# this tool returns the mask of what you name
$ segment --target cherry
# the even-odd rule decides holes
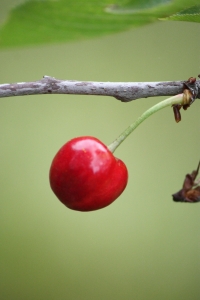
[[[143,121],[156,112],[168,106],[181,105],[185,105],[185,97],[183,93],[169,98],[155,105],[147,110],[133,123],[127,128],[108,146],[104,145],[101,141],[93,137],[86,136],[75,138],[66,143],[57,153],[52,162],[49,175],[51,188],[60,201],[65,205],[71,209],[82,211],[90,211],[100,209],[107,206],[117,199],[126,187],[128,179],[128,172],[124,163],[113,155],[114,152],[121,144]],[[187,101],[191,101],[192,97],[187,97]],[[175,109],[175,116],[178,115]]]
[[[58,151],[53,160],[51,165],[49,179],[50,177],[50,185],[53,191],[60,201],[70,209],[81,211],[92,211],[106,207],[119,197],[127,185],[128,177],[128,172],[126,166],[120,159],[116,158],[110,150],[101,141],[96,138],[88,136],[84,136],[70,140]]]

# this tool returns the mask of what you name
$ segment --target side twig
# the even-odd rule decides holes
[[[24,82],[8,84],[0,84],[0,98],[2,97],[21,96],[26,95],[49,94],[65,94],[88,95],[92,95],[111,96],[123,102],[127,102],[141,98],[145,98],[159,96],[172,96],[177,94],[182,93],[184,86],[184,81],[177,81],[155,82],[98,82],[66,80],[59,80],[49,76],[44,76],[43,79],[37,81],[31,82]],[[198,90],[197,97],[195,98],[200,98],[200,80],[196,80],[196,86]]]

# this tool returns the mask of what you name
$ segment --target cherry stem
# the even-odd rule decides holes
[[[113,141],[108,147],[109,150],[113,153],[117,148],[133,131],[145,120],[150,116],[160,110],[168,106],[171,106],[175,104],[182,104],[183,98],[183,94],[178,94],[178,95],[168,98],[158,103],[147,110],[133,123],[121,134],[120,134],[118,138]]]

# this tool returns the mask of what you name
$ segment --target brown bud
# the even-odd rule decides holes
[[[172,195],[174,201],[177,202],[189,202],[191,203],[200,202],[200,187],[199,182],[195,182],[195,180],[198,174],[200,166],[200,161],[197,168],[197,169],[190,174],[186,174],[182,189],[176,193]]]

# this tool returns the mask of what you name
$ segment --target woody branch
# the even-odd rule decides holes
[[[7,84],[0,84],[0,98],[3,97],[22,96],[27,95],[50,94],[65,94],[88,95],[92,95],[111,96],[123,102],[127,102],[141,98],[145,98],[159,96],[172,96],[177,94],[182,93],[184,86],[184,81],[177,81],[155,82],[99,82],[85,81],[65,80],[61,80],[48,76],[44,76],[41,80],[30,82],[23,82]],[[197,98],[200,98],[200,80],[196,80],[196,86],[198,87],[198,91]]]

